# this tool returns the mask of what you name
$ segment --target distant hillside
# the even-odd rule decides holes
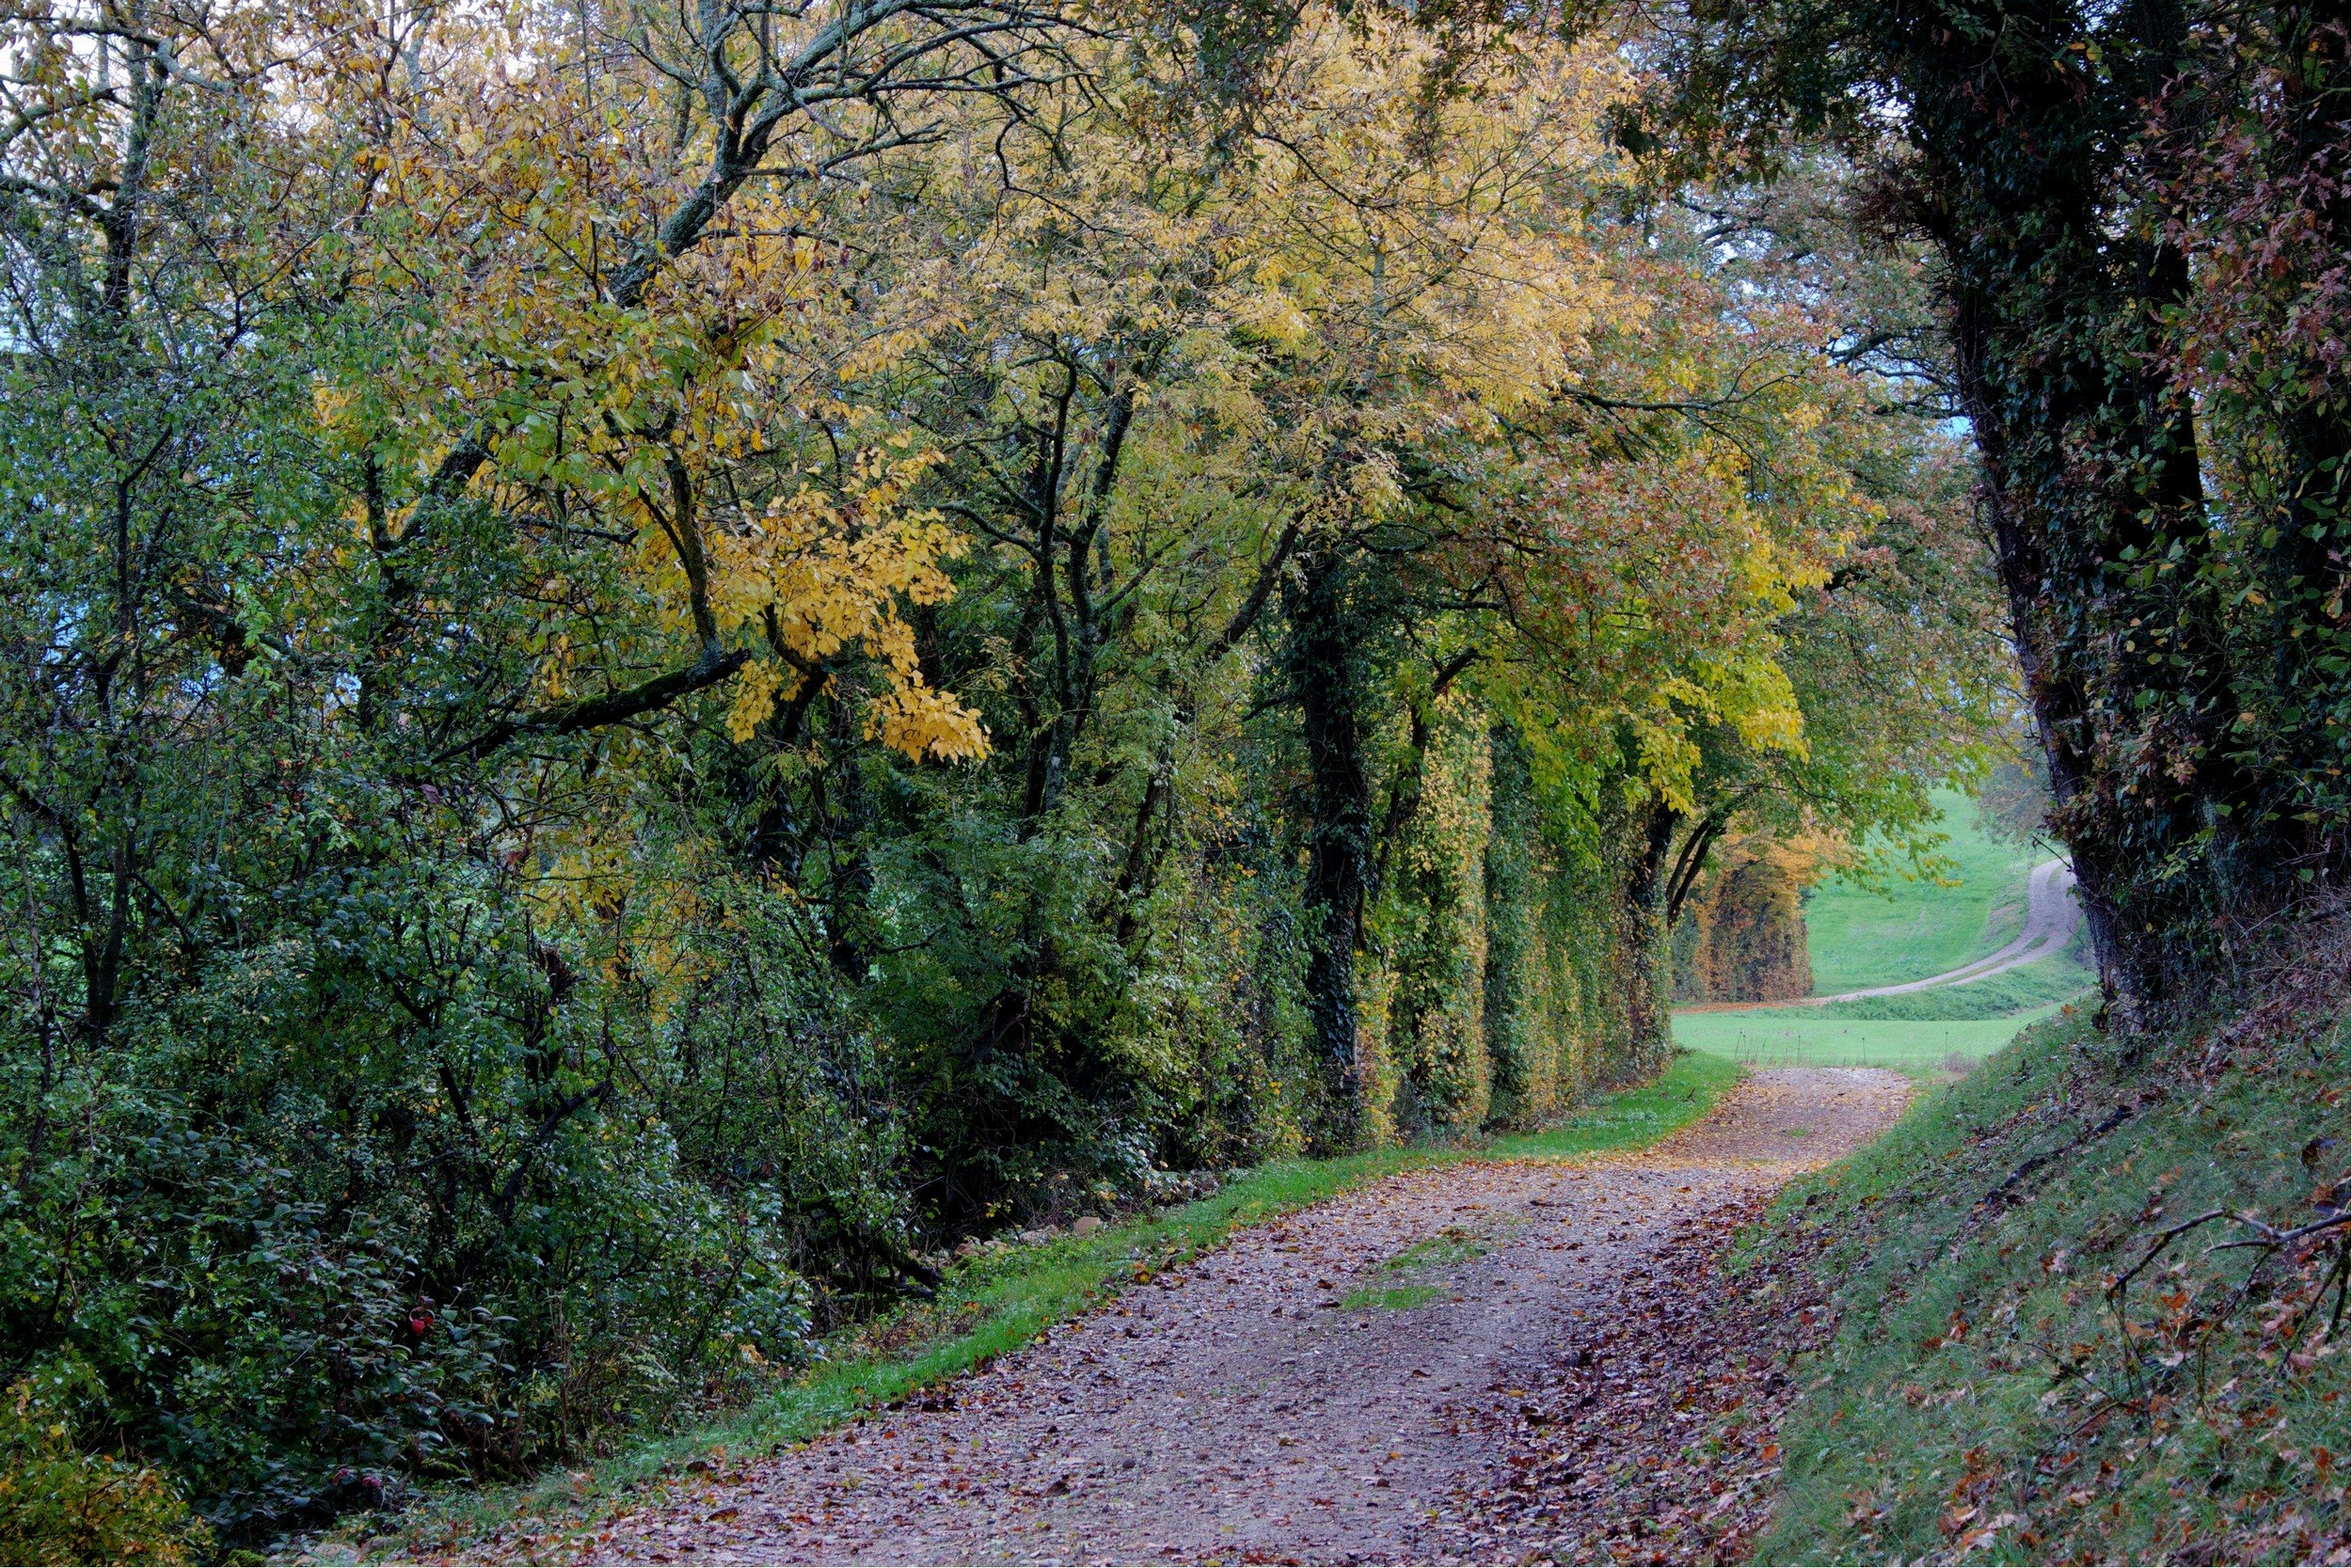
[[[1950,870],[1942,880],[1889,875],[1880,889],[1830,879],[1805,895],[1801,917],[1813,996],[1906,983],[1944,973],[1995,951],[2017,936],[2024,923],[2028,876],[2048,851],[1993,840],[1979,829],[1974,802],[1954,791],[1937,794]],[[1677,1043],[1749,1062],[1889,1067],[1921,1075],[1958,1073],[2007,1043],[2020,1028],[2051,1017],[2061,1003],[2084,993],[2092,976],[2070,957],[2041,960],[1980,981],[1828,1005],[1677,1014]],[[1707,1001],[1733,1000],[1740,994],[1721,988],[1704,993]],[[1685,998],[1699,1000],[1699,988],[1685,984]],[[1750,989],[1746,995],[1789,995]]]
[[[1950,885],[1890,874],[1882,892],[1833,878],[1810,889],[1804,910],[1816,995],[1924,979],[1994,950],[2016,935],[2024,920],[2026,879],[2033,865],[2050,855],[2038,847],[1996,842],[1977,828],[1975,802],[1956,791],[1939,791],[1934,799],[1945,816],[1937,828],[1949,837],[1940,852],[1955,863]]]

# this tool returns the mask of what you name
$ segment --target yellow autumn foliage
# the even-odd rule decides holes
[[[14,1564],[182,1564],[213,1560],[213,1533],[187,1505],[167,1476],[156,1469],[83,1450],[74,1444],[65,1417],[38,1398],[29,1377],[0,1391],[0,1559]]]

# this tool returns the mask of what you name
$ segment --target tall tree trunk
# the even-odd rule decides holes
[[[1534,847],[1537,833],[1532,771],[1524,741],[1512,724],[1497,720],[1488,727],[1491,766],[1489,795],[1490,829],[1483,864],[1487,940],[1482,1025],[1493,1076],[1492,1122],[1527,1124],[1552,1108],[1558,1064],[1532,1057],[1538,1021],[1530,1016],[1534,997],[1530,975],[1537,956],[1534,924],[1538,900]]]
[[[2010,612],[2012,642],[2057,804],[2063,809],[2085,790],[2094,761],[2076,743],[2088,726],[2090,700],[2079,672],[2068,666],[2055,648],[2045,622],[2052,593],[2049,559],[2037,534],[2024,526],[2009,499],[2008,441],[1986,370],[1989,302],[1969,291],[1955,289],[1949,331],[1962,398],[1975,430],[1985,478],[1979,494]],[[2119,974],[2111,867],[2086,847],[2073,853],[2078,899],[2084,910],[2094,957],[2103,977]]]
[[[1670,1013],[1668,995],[1667,865],[1681,816],[1661,800],[1653,804],[1643,820],[1635,858],[1624,886],[1624,935],[1628,986],[1626,1004],[1633,1068],[1643,1072],[1663,1061],[1670,1048]]]
[[[1291,626],[1288,673],[1299,710],[1310,777],[1305,900],[1309,933],[1308,1000],[1322,1078],[1323,1103],[1310,1138],[1319,1151],[1352,1148],[1361,1136],[1364,1111],[1354,959],[1360,944],[1372,868],[1373,794],[1364,755],[1362,726],[1362,670],[1348,603],[1352,565],[1336,552],[1319,552],[1305,559],[1302,576],[1286,593]]]
[[[1919,214],[1945,254],[1955,371],[1985,467],[1989,521],[2022,666],[2059,803],[2052,823],[2071,849],[2105,977],[2131,1018],[2163,1003],[2184,944],[2195,946],[2220,893],[2213,832],[2252,785],[2225,745],[2232,651],[2202,578],[2213,551],[2191,409],[2165,368],[2169,313],[2187,297],[2185,260],[2166,243],[2118,241],[2110,230],[2131,198],[2121,155],[2146,111],[2120,88],[2088,98],[2067,63],[1938,36],[1915,47],[1915,138],[1925,152]],[[2153,0],[2128,12],[2123,45],[2158,84],[2186,43],[2180,8]],[[2019,21],[2014,7],[1974,7],[1989,25]]]

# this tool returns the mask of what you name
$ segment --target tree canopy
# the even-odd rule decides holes
[[[1131,8],[1002,0],[434,5],[61,0],[0,10],[0,1371],[54,1388],[91,1444],[168,1466],[230,1540],[262,1539],[426,1474],[510,1475],[791,1370],[825,1328],[926,1286],[939,1244],[1190,1169],[1530,1123],[1662,1062],[1668,929],[1727,833],[1933,858],[1929,787],[1981,769],[2014,714],[2013,631],[2058,802],[2127,993],[2161,990],[2126,927],[2185,927],[2246,888],[2341,886],[2342,503],[2341,162],[2298,163],[2341,114],[2342,29],[2285,13],[2186,19],[2156,41],[2087,16],[2026,35],[1962,16],[1788,5],[1525,17],[1512,8]]]

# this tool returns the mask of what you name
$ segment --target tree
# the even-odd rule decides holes
[[[758,174],[802,156],[830,179],[923,127],[913,103],[1023,92],[1043,13],[880,6],[787,26],[778,10],[710,9],[693,40],[620,25],[585,57],[537,16],[103,6],[10,16],[5,180],[10,321],[0,490],[8,499],[4,784],[9,803],[5,1147],[14,1202],[0,1282],[7,1364],[65,1379],[99,1432],[180,1471],[230,1538],[252,1538],[379,1494],[390,1470],[529,1466],[650,1396],[649,1382],[803,1354],[812,1305],[803,1269],[904,1258],[903,1203],[876,1190],[862,1036],[774,960],[796,935],[773,901],[697,899],[695,846],[652,782],[679,719],[758,662],[747,628],[787,655],[855,641],[893,675],[864,715],[882,742],[936,756],[977,748],[962,710],[920,681],[901,610],[939,590],[952,536],[897,499],[929,459],[879,443],[823,484],[731,483],[750,374],[812,268],[801,234],[726,230]],[[702,73],[657,130],[631,117],[677,81],[648,68],[666,49]],[[694,1123],[748,1095],[773,1112],[715,1149]],[[743,312],[714,335],[731,276]]]
[[[649,8],[614,4],[427,10],[91,5],[0,22],[8,336],[0,425],[0,1374],[67,1391],[78,1443],[174,1476],[232,1546],[382,1501],[408,1476],[514,1476],[791,1374],[828,1329],[936,1284],[936,1248],[1157,1188],[1157,1172],[1537,1121],[1661,1057],[1658,928],[1677,829],[1760,780],[1749,815],[1892,820],[1931,752],[1902,738],[1972,689],[1948,626],[1916,624],[1947,549],[1929,452],[1825,316],[1680,216],[1645,213],[1604,129],[1634,70],[1619,41],[1534,38],[1486,8],[1049,11],[1009,3]],[[1855,682],[1790,662],[1829,638],[1907,649],[1923,672],[1874,730]]]
[[[2336,394],[2308,373],[2288,372],[2254,429],[2203,420],[2180,366],[2194,360],[2210,375],[2256,339],[2217,355],[2209,292],[2189,254],[2227,255],[2258,207],[2277,219],[2274,275],[2324,292],[2334,270],[2344,205],[2331,152],[2344,118],[2343,31],[2313,9],[1964,3],[1861,8],[1806,4],[1690,8],[1672,34],[1671,90],[1627,137],[1672,136],[1685,170],[1718,155],[1767,168],[1789,137],[1833,137],[1878,172],[1870,205],[1888,224],[1935,245],[1955,383],[1985,469],[1984,498],[2019,654],[2103,967],[2131,1019],[2163,1005],[2237,925],[2339,875],[2331,820],[2340,819],[2343,678],[2327,655],[2281,654],[2238,614],[2268,573],[2296,604],[2284,649],[2320,648],[2343,616],[2344,523],[2338,444],[2297,437]],[[2166,201],[2201,180],[2195,131],[2223,57],[2273,62],[2280,142],[2311,151],[2313,179],[2239,202]],[[2265,449],[2271,477],[2233,498],[2212,493],[2215,439],[2226,450]],[[2306,713],[2289,745],[2240,689],[2294,689]],[[2328,337],[2309,328],[2278,368],[2327,359]],[[2243,295],[2244,322],[2315,321]],[[2300,816],[2281,807],[2320,788],[2335,807]],[[2150,126],[2167,102],[2181,112],[2169,138]]]

